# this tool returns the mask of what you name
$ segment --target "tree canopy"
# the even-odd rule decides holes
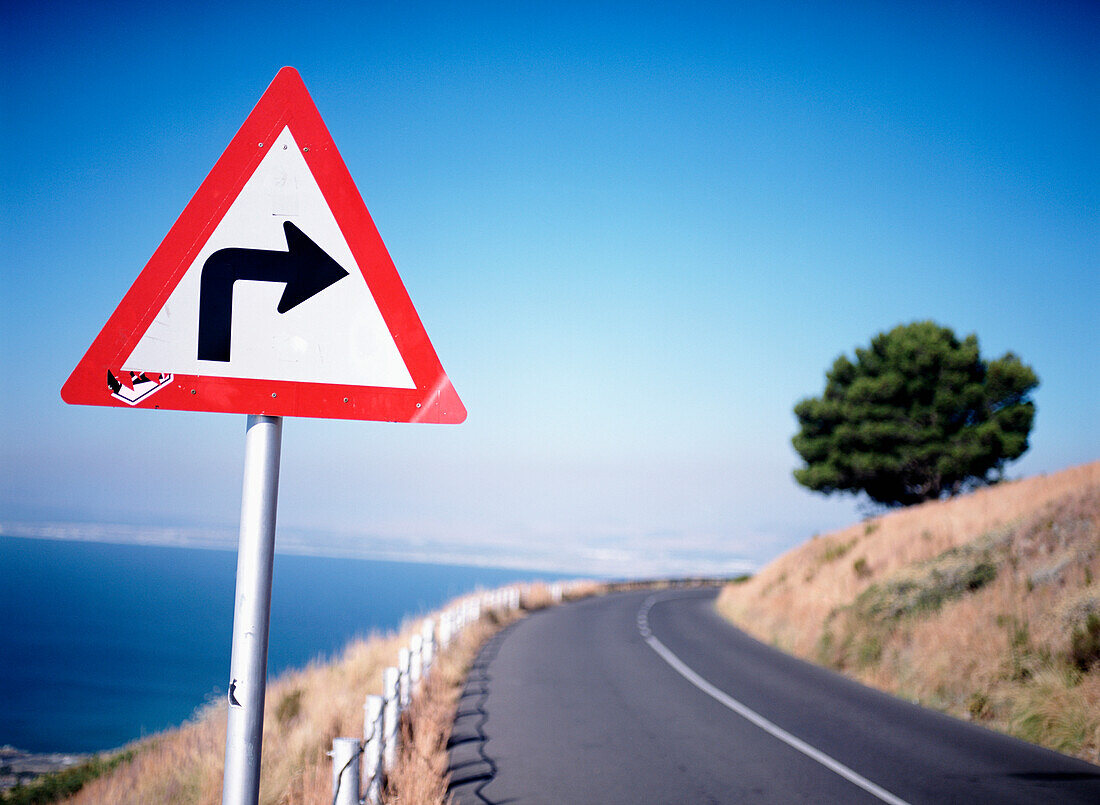
[[[1011,352],[989,362],[981,358],[977,336],[972,333],[960,342],[951,330],[928,321],[902,325],[874,337],[869,347],[856,349],[854,361],[841,354],[827,373],[823,396],[800,400],[793,409],[801,428],[791,441],[806,465],[793,473],[798,483],[824,494],[865,492],[873,501],[887,505],[907,505],[958,493],[997,480],[1007,462],[1019,458],[1029,448],[1028,439],[1036,409],[1028,395],[1040,384],[1034,371]]]

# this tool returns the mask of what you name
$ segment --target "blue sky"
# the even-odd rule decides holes
[[[764,561],[809,536],[857,518],[856,500],[816,497],[793,482],[793,403],[821,391],[830,362],[898,323],[928,318],[980,339],[985,356],[1017,352],[1042,378],[1032,448],[1009,475],[1048,472],[1099,458],[1100,134],[1100,13],[1090,4],[1027,3],[791,4],[394,4],[390,8],[231,2],[214,9],[129,3],[5,5],[2,54],[3,218],[0,318],[3,371],[16,386],[0,402],[0,523],[112,523],[232,534],[239,514],[244,416],[66,406],[57,391],[280,67],[297,67],[354,178],[470,417],[458,427],[295,419],[285,422],[279,521],[288,541],[418,558],[444,557],[622,573],[729,569]]]

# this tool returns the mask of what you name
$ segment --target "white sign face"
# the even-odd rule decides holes
[[[415,384],[358,265],[290,130],[284,128],[123,365],[123,370],[283,381],[414,389]],[[317,281],[314,266],[323,266],[329,273]]]

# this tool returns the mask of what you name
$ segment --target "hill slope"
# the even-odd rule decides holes
[[[750,580],[724,588],[717,606],[726,617],[758,638],[803,657],[833,667],[861,681],[920,703],[1095,762],[1100,756],[1100,461],[1051,475],[998,485],[954,500],[932,502],[891,513],[812,540],[783,555]]]

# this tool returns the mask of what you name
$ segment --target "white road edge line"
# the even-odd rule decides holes
[[[657,600],[650,596],[639,613],[639,630],[646,643],[677,672],[697,688],[758,727],[881,800],[892,805],[910,805],[905,801],[863,777],[856,772],[781,728],[702,678],[681,660],[652,634],[648,624],[648,611]]]

